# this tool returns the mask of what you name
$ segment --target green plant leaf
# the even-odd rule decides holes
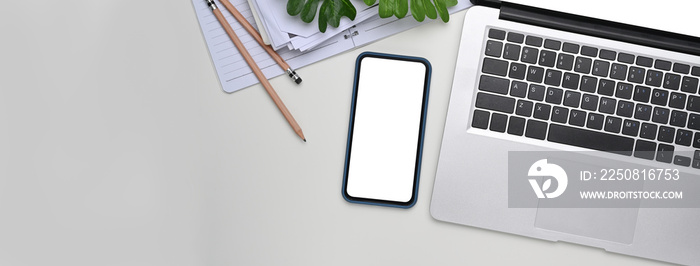
[[[393,0],[395,1],[395,5],[394,14],[397,18],[401,18],[405,17],[408,11],[408,0]]]
[[[416,21],[421,22],[425,19],[425,12],[422,0],[411,0],[410,3],[410,8],[412,15]]]
[[[456,5],[458,4],[458,0],[445,0],[445,3],[447,7],[451,7]]]
[[[328,25],[335,27],[339,26],[342,17],[347,17],[351,20],[355,19],[357,13],[356,9],[350,0],[288,0],[287,5],[287,13],[292,16],[300,15],[301,20],[307,23],[313,21],[318,10],[319,17],[318,26],[320,31],[325,32]],[[399,19],[405,17],[409,10],[416,21],[423,22],[426,16],[431,19],[435,19],[439,16],[445,22],[449,22],[449,13],[447,8],[457,5],[459,0],[363,0],[367,6],[372,6],[378,1],[378,13],[381,18],[387,18],[395,15]]]
[[[448,12],[445,4],[445,0],[434,0],[437,11],[443,21],[443,22],[447,23],[449,20],[449,12]]]
[[[304,6],[301,13],[301,18],[304,22],[308,23],[312,22],[316,14],[318,3],[319,0],[308,0]]]
[[[436,19],[437,17],[437,13],[435,9],[435,6],[429,1],[431,0],[420,0],[418,1],[423,1],[424,8],[426,16],[431,19]]]
[[[287,4],[287,11],[289,15],[294,16],[300,14],[304,6],[304,0],[289,0]]]
[[[394,13],[393,8],[394,10],[394,0],[379,0],[379,4],[378,13],[381,18],[386,18],[391,17]]]
[[[347,17],[351,20],[354,20],[357,12],[353,4],[348,0],[288,0],[287,5],[287,12],[289,15],[294,16],[299,14],[302,21],[309,23],[314,20],[317,11],[319,11],[319,31],[325,32],[328,24],[334,27],[338,27],[341,19],[343,16]],[[319,10],[319,1],[322,2]],[[367,1],[377,1],[375,0],[364,0]]]

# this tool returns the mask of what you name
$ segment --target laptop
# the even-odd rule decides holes
[[[571,151],[589,152],[611,162],[629,163],[656,168],[671,168],[697,175],[700,171],[700,95],[698,91],[700,76],[700,40],[696,31],[672,32],[674,25],[693,23],[685,16],[665,16],[676,21],[656,30],[643,16],[654,16],[655,2],[619,1],[633,6],[634,12],[618,11],[608,18],[593,17],[596,13],[571,14],[593,2],[582,0],[578,7],[569,1],[553,1],[570,8],[556,8],[501,1],[473,1],[474,6],[466,12],[430,207],[431,215],[437,220],[553,241],[562,241],[600,248],[610,252],[681,264],[700,264],[700,208],[543,208],[547,195],[537,193],[537,189],[550,187],[535,180],[530,192],[537,205],[523,208],[509,207],[509,156],[516,151],[550,152]],[[603,9],[619,3],[598,6]],[[615,18],[626,18],[624,24]]]

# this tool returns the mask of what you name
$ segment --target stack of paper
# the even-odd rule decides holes
[[[278,54],[304,78],[304,73],[302,67],[356,47],[361,46],[425,23],[432,23],[429,19],[421,23],[410,17],[402,19],[392,18],[382,19],[377,16],[377,7],[369,7],[369,10],[361,9],[367,7],[361,0],[352,0],[358,11],[355,22],[343,17],[341,21],[342,26],[337,29],[329,26],[326,33],[319,33],[317,22],[305,23],[298,18],[289,16],[286,12],[286,0],[230,0],[243,16],[256,28],[262,32],[269,27],[256,24],[255,12],[249,7],[260,4],[265,11],[257,13],[261,15],[274,16],[269,19],[261,19],[259,24],[284,25],[282,29],[269,28],[270,40],[273,36],[289,38],[285,43],[283,38],[280,49],[275,48]],[[205,0],[192,0],[197,17],[214,66],[218,75],[223,91],[231,93],[259,82],[243,58],[210,10]],[[242,27],[219,2],[215,0],[225,17],[266,77],[271,78],[286,73]],[[457,6],[447,9],[452,13],[465,9],[472,4],[466,0],[460,0]],[[271,10],[276,10],[283,15],[275,16]],[[291,26],[292,22],[298,26]]]
[[[339,34],[343,33],[348,29],[378,14],[378,5],[368,6],[361,0],[350,0],[357,10],[356,18],[352,21],[346,17],[341,18],[339,27],[335,28],[329,25],[325,33],[321,33],[318,28],[318,12],[312,22],[308,23],[303,22],[299,16],[289,16],[286,10],[286,1],[280,0],[249,0],[250,5],[259,18],[263,28],[260,32],[268,34],[265,39],[269,40],[269,44],[276,50],[286,47],[291,50],[295,50],[306,51]]]

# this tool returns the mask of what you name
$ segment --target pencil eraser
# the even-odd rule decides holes
[[[296,84],[299,84],[303,81],[302,80],[301,78],[296,78],[298,79],[295,79]]]

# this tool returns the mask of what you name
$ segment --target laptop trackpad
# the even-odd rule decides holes
[[[539,208],[536,215],[535,227],[542,229],[586,237],[610,241],[625,244],[631,244],[633,240],[638,216],[638,208],[573,208],[569,209],[563,208]]]

